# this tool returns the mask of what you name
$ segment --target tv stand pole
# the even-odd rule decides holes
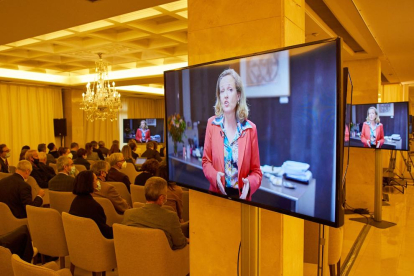
[[[383,179],[382,175],[383,171],[382,166],[383,168],[382,159],[382,153],[380,149],[375,149],[375,182],[374,203],[374,219],[377,223],[382,221],[382,195]]]
[[[259,208],[245,204],[241,204],[241,266],[240,264],[241,272],[241,276],[259,276],[259,264],[258,266],[259,258]]]

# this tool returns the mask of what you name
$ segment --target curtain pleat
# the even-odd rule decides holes
[[[11,150],[11,157],[8,162],[13,165],[17,164],[22,146],[28,145],[33,149],[37,149],[38,144],[45,143],[55,142],[53,122],[54,118],[63,118],[62,95],[61,88],[46,87],[12,84],[6,84],[0,83],[0,100],[2,104],[0,111],[1,120],[0,143],[6,144]]]

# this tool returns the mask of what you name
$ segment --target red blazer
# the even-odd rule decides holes
[[[136,134],[136,139],[138,142],[142,142],[142,133],[140,129],[141,128],[138,128]],[[146,143],[147,142],[150,140],[150,131],[148,128],[146,132],[145,131],[145,135],[144,139]]]
[[[368,147],[367,142],[367,140],[370,140],[371,133],[370,131],[370,127],[367,123],[363,123],[363,126],[361,134],[361,140],[364,146],[364,147]],[[377,126],[376,131],[376,139],[375,144],[377,144],[377,142],[380,142],[380,144],[379,148],[381,148],[384,143],[384,135],[383,126],[381,123]]]
[[[260,163],[258,143],[256,126],[250,121],[248,121],[252,127],[244,131],[238,139],[238,178],[239,196],[241,195],[243,186],[242,178],[248,178],[250,184],[250,188],[246,200],[250,201],[253,194],[261,185],[262,173],[260,169]],[[216,183],[217,172],[219,171],[224,173],[224,137],[221,133],[221,127],[217,125],[213,125],[212,122],[215,118],[215,115],[208,120],[204,145],[204,151],[202,161],[203,171],[210,184],[209,190],[216,193],[221,193]],[[224,186],[225,184],[225,177],[223,176],[221,180]]]

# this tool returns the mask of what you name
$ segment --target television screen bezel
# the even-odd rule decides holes
[[[370,105],[385,104],[394,103],[392,104],[399,103],[405,103],[407,106],[407,136],[406,138],[408,145],[407,149],[397,149],[375,148],[376,149],[360,146],[362,147],[353,146],[349,145],[350,148],[358,148],[372,150],[386,150],[390,151],[394,150],[399,151],[405,151],[405,152],[409,151],[409,114],[410,116],[409,107],[409,102],[407,101],[396,101],[394,102],[384,102],[370,103],[356,104],[352,104],[351,108],[352,110],[352,106]]]
[[[278,48],[256,53],[207,62],[166,71],[164,71],[164,84],[165,118],[168,116],[167,107],[166,74],[172,72],[195,68],[243,58],[294,49],[303,47],[332,42],[336,42],[336,111],[336,145],[335,156],[336,160],[335,206],[335,221],[326,220],[297,213],[287,210],[255,202],[235,198],[231,198],[221,194],[214,193],[208,190],[177,182],[177,185],[190,189],[214,196],[237,202],[242,203],[298,218],[333,227],[339,227],[343,225],[343,218],[339,220],[339,216],[343,216],[343,212],[340,211],[342,205],[341,198],[342,193],[340,190],[342,187],[343,161],[343,157],[345,118],[345,110],[343,109],[344,101],[346,105],[346,99],[343,95],[343,90],[342,43],[342,37],[336,37],[307,43]],[[166,138],[165,148],[167,153],[165,157],[168,169],[168,178],[170,181],[169,172],[169,159],[168,126],[167,119],[165,119]]]

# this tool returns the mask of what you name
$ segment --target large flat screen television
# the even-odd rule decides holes
[[[159,143],[164,143],[164,119],[154,118],[140,118],[138,119],[123,119],[123,137],[124,143],[128,143],[129,139],[134,139],[141,143],[144,143],[149,140],[158,142]]]
[[[340,193],[342,176],[343,148],[344,138],[344,101],[342,92],[341,42],[338,38],[240,57],[164,72],[165,85],[166,129],[168,133],[167,156],[170,180],[186,187],[217,196],[332,226],[340,226]]]
[[[371,148],[409,151],[409,142],[408,138],[409,132],[409,121],[408,102],[391,102],[389,103],[382,103],[364,104],[352,105],[352,115],[349,142],[351,147]]]

